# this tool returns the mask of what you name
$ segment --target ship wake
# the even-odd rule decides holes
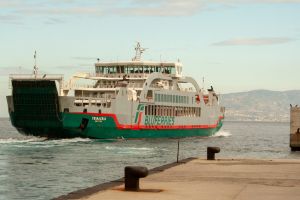
[[[93,140],[86,138],[80,138],[62,139],[49,139],[45,137],[31,137],[29,138],[10,138],[0,139],[0,144],[52,144],[56,145],[68,143],[89,142]]]
[[[225,130],[221,130],[217,132],[217,133],[212,136],[213,137],[228,137],[232,135],[229,131]]]

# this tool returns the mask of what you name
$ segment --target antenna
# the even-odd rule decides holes
[[[202,88],[204,91],[204,84],[205,80],[203,75],[202,80]]]
[[[37,54],[35,49],[34,58],[35,62],[33,70],[33,74],[36,80],[38,73],[37,60]]]
[[[137,41],[137,46],[135,48],[136,53],[134,59],[133,57],[132,61],[140,61],[141,59],[141,57],[142,53],[148,48],[142,48],[139,41],[138,43]]]

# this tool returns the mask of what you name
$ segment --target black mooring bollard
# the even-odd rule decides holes
[[[146,167],[138,166],[126,166],[125,169],[125,190],[128,191],[137,191],[140,189],[139,186],[139,178],[142,178],[147,176],[148,174],[148,170]]]
[[[218,147],[207,147],[207,160],[215,160],[215,153],[219,153],[220,152],[220,148]]]

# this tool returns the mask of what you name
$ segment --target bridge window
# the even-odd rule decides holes
[[[147,98],[153,98],[153,91],[152,90],[148,90],[147,93]]]
[[[103,72],[104,74],[108,74],[109,72],[109,68],[106,66],[103,67]]]
[[[129,72],[132,73],[134,73],[134,67],[130,66],[129,68]]]
[[[139,73],[143,73],[143,66],[139,66]]]
[[[171,74],[175,74],[176,72],[176,71],[175,67],[171,67]]]
[[[150,71],[149,66],[144,66],[143,69],[144,74],[145,73],[149,73]]]

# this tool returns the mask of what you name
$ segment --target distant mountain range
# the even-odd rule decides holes
[[[300,90],[280,91],[258,90],[255,90],[247,92],[231,93],[221,95],[221,104],[226,107],[225,119],[231,121],[289,121],[290,115],[290,105],[291,103],[294,107],[297,103],[300,107]]]

